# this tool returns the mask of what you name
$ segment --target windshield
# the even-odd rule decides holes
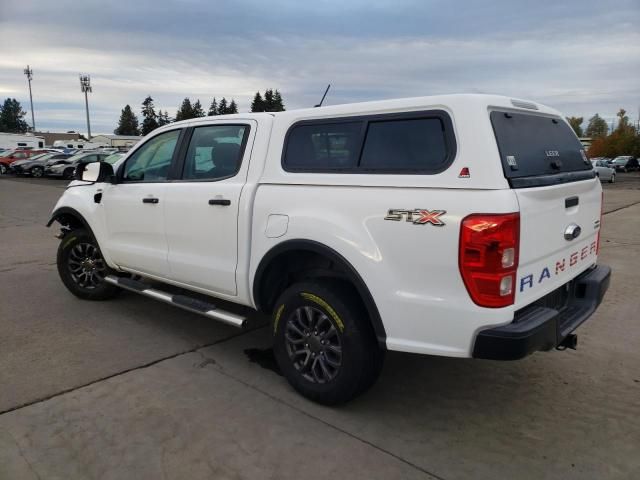
[[[0,153],[0,157],[5,157],[10,155],[15,151],[13,150],[8,150]]]
[[[613,163],[620,164],[625,164],[629,159],[629,157],[618,157],[613,160]]]
[[[561,119],[531,114],[500,111],[492,111],[490,116],[501,157],[505,175],[508,179],[538,176],[580,171],[591,170],[592,166],[587,158],[582,145],[569,125]]]

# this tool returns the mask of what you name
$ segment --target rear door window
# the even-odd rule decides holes
[[[587,158],[582,145],[569,125],[561,119],[530,114],[499,111],[494,111],[489,114],[499,149],[505,176],[509,179],[571,173],[592,170],[592,166]]]
[[[245,144],[250,127],[246,125],[214,125],[194,128],[186,155],[182,179],[187,180],[217,180],[232,177],[239,171]]]

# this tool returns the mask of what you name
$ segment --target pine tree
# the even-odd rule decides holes
[[[236,103],[234,99],[232,99],[229,105],[228,109],[228,113],[231,114],[237,114],[238,112],[237,104]]]
[[[118,127],[113,132],[118,135],[139,135],[138,120],[134,113],[129,105],[127,105],[122,109],[120,118],[118,123]]]
[[[193,108],[189,98],[185,98],[182,103],[176,114],[175,121],[179,121],[188,119],[193,118]]]
[[[264,101],[259,91],[258,90],[255,95],[253,100],[251,104],[251,112],[264,112],[265,110],[265,106]]]
[[[264,100],[265,107],[264,111],[267,112],[273,112],[275,107],[274,102],[274,93],[272,89],[267,89],[266,91],[265,89]]]
[[[24,118],[26,112],[22,110],[20,103],[14,98],[7,98],[0,109],[0,131],[10,133],[23,133],[29,131],[29,127]]]
[[[274,109],[273,111],[279,112],[280,111],[285,111],[285,108],[282,97],[279,91],[276,89],[273,97]]]
[[[213,116],[218,115],[218,105],[215,97],[214,97],[209,109],[207,116]]]
[[[596,113],[594,116],[589,119],[588,125],[586,129],[586,136],[593,138],[604,136],[606,136],[608,132],[608,126],[605,120]]]
[[[148,96],[142,103],[142,112],[143,120],[141,130],[141,135],[146,135],[152,131],[159,127],[158,117],[155,112],[152,96]]]
[[[163,114],[162,110],[159,110],[158,115],[158,124],[159,126],[163,126],[168,124],[172,122],[168,115],[168,113],[166,110]]]
[[[223,97],[220,101],[218,105],[218,115],[224,115],[228,113],[228,107],[226,98]]]
[[[196,99],[198,100],[193,104],[192,111],[192,118],[197,118],[206,116],[205,115],[205,113],[201,105],[200,99]]]

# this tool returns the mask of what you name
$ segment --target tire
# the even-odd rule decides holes
[[[63,173],[62,178],[66,180],[70,180],[73,178],[74,174],[74,168],[68,168],[63,171]]]
[[[277,301],[273,316],[274,350],[275,356],[282,373],[294,389],[310,400],[325,405],[335,405],[347,402],[367,390],[378,378],[383,364],[384,352],[379,346],[368,317],[355,291],[349,285],[339,281],[331,282],[319,280],[297,283],[288,288]]]
[[[30,173],[33,177],[38,178],[42,177],[44,174],[44,168],[39,166],[36,166],[30,169]]]
[[[7,168],[4,164],[0,164],[0,175],[3,175],[7,174]]]
[[[614,174],[612,174],[609,180],[609,183],[615,183],[615,179],[616,175]]]
[[[120,292],[119,288],[104,281],[104,277],[111,272],[104,260],[95,239],[85,229],[78,229],[70,232],[64,237],[59,246],[57,256],[57,266],[59,275],[63,283],[70,292],[80,298],[90,300],[106,300],[112,298]]]

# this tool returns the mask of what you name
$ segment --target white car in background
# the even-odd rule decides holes
[[[591,161],[594,169],[597,175],[601,181],[606,181],[610,183],[614,183],[616,178],[616,172],[614,168],[609,167],[606,161],[602,160],[592,159]]]

